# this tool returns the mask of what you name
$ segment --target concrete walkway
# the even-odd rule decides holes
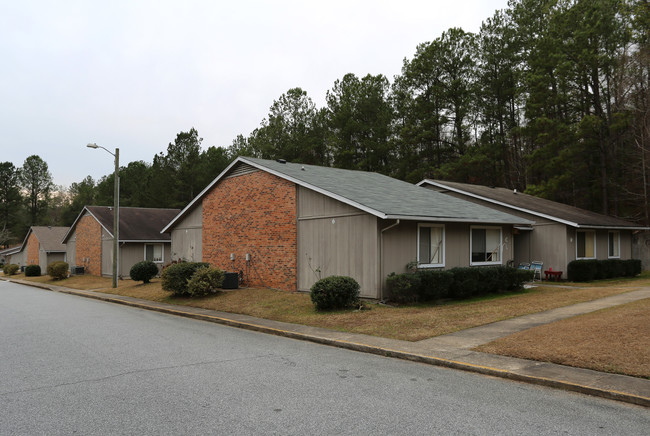
[[[256,318],[248,316],[182,306],[177,306],[122,296],[89,291],[81,291],[63,287],[1,277],[2,279],[39,288],[152,310],[247,329],[354,350],[468,371],[588,394],[650,407],[650,380],[560,365],[475,352],[469,349],[515,332],[562,319],[650,297],[650,287],[593,301],[560,308],[466,330],[417,342],[410,342],[352,333],[340,332],[319,328]]]

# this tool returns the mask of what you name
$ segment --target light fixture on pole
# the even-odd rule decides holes
[[[86,147],[94,149],[100,148],[113,155],[115,159],[114,182],[114,211],[113,234],[113,264],[112,287],[117,289],[118,271],[118,252],[119,230],[119,148],[116,148],[114,153],[105,148],[94,143],[89,143]]]

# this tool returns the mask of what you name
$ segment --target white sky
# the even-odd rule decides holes
[[[344,74],[384,74],[391,81],[400,73],[404,57],[411,59],[418,44],[433,40],[450,27],[462,27],[465,31],[478,32],[482,21],[508,5],[506,0],[401,0],[397,1],[365,0],[292,1],[212,0],[0,0],[0,161],[11,161],[19,168],[27,156],[37,154],[47,162],[55,183],[67,186],[90,175],[96,180],[114,169],[111,155],[84,147],[91,141],[112,150],[119,146],[121,166],[137,160],[152,161],[154,155],[165,150],[179,132],[195,127],[203,139],[202,147],[229,146],[238,134],[249,135],[269,112],[270,105],[291,87],[302,87],[319,107],[325,106],[325,94]]]

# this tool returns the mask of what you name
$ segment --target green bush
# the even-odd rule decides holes
[[[417,273],[421,287],[419,293],[421,297],[422,301],[433,301],[448,298],[450,287],[454,279],[453,273],[445,270],[422,270]]]
[[[389,301],[401,304],[406,304],[416,302],[419,298],[421,291],[420,277],[415,274],[395,274],[393,271],[387,278],[387,297]]]
[[[176,295],[189,295],[188,288],[188,283],[198,268],[203,268],[211,266],[207,263],[201,262],[182,262],[170,265],[163,270],[162,275],[162,289],[171,292]]]
[[[18,265],[14,264],[8,264],[3,267],[3,271],[6,276],[7,274],[7,276],[16,274],[17,272],[20,268]]]
[[[224,271],[211,267],[203,267],[196,270],[187,284],[187,293],[192,296],[203,296],[211,294],[218,293],[223,283],[225,275]]]
[[[588,281],[621,277],[633,277],[641,273],[642,270],[641,261],[637,259],[624,260],[616,259],[598,260],[590,259],[584,260],[576,260],[569,263],[567,275],[569,281],[583,282]]]
[[[637,259],[632,259],[623,261],[624,271],[625,276],[629,277],[633,277],[641,274],[642,270],[642,264],[641,260]]]
[[[61,261],[57,261],[50,263],[47,267],[47,274],[54,280],[60,280],[64,279],[68,277],[69,267],[68,263]]]
[[[569,281],[574,281],[579,282],[590,281],[595,279],[597,271],[597,262],[594,260],[576,260],[569,263],[567,269],[567,277]]]
[[[151,279],[157,276],[159,271],[157,266],[154,262],[145,260],[137,263],[132,266],[129,274],[131,279],[135,281],[141,281],[144,283],[149,283]]]
[[[311,288],[311,300],[319,311],[323,310],[342,309],[354,306],[359,304],[360,287],[357,281],[350,277],[344,276],[330,276],[317,281]]]
[[[512,268],[515,270],[511,272],[507,287],[506,289],[509,291],[514,291],[522,289],[524,283],[528,282],[533,280],[534,275],[534,271],[530,270],[516,269]]]
[[[533,271],[527,270],[521,270],[509,267],[470,267],[462,268],[458,267],[450,270],[419,270],[414,273],[398,274],[391,273],[387,278],[388,300],[397,303],[410,303],[418,301],[432,301],[446,298],[457,299],[465,299],[477,296],[500,292],[511,292],[521,289],[524,283],[532,280]]]
[[[24,271],[26,277],[36,277],[41,275],[41,269],[40,265],[30,265],[26,266]]]

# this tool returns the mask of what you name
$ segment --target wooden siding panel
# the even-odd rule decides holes
[[[172,243],[170,249],[170,257],[165,259],[170,261],[172,260],[182,260],[196,262],[202,261],[202,229],[175,229],[171,232]]]
[[[361,296],[369,298],[379,298],[378,275],[378,251],[377,222],[376,218],[367,214],[351,216],[302,220],[298,224],[298,290],[308,291],[319,277],[324,278],[333,275],[342,275],[351,277],[358,281],[361,287]],[[319,268],[320,274],[316,272]]]
[[[107,276],[112,276],[113,272],[112,268],[113,260],[113,238],[102,227],[101,244],[101,255],[102,275]],[[122,271],[118,270],[118,277],[121,272]]]
[[[298,190],[298,218],[321,217],[331,217],[339,215],[350,214],[365,213],[356,208],[299,185]]]
[[[174,226],[171,232],[171,244],[169,248],[170,252],[166,253],[165,262],[167,263],[172,260],[181,260],[198,262],[202,261],[202,230],[203,208],[202,204],[199,204],[186,216]]]

